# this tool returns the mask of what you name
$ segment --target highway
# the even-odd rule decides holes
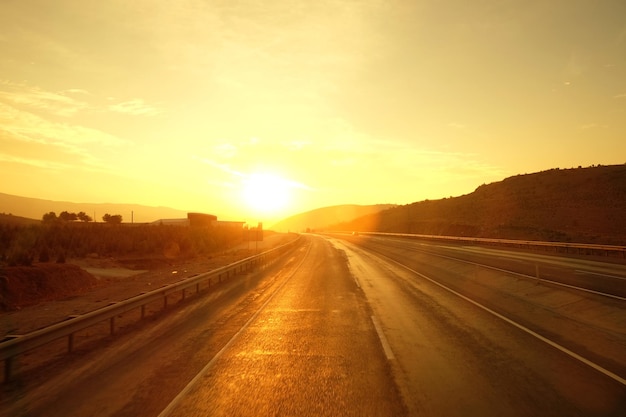
[[[13,386],[4,395],[0,416],[336,416],[487,416],[623,416],[626,412],[626,306],[623,300],[541,281],[542,275],[591,282],[599,276],[618,282],[626,277],[625,266],[498,249],[429,244],[421,241],[353,236],[305,236],[304,243],[279,263],[263,271],[236,276],[214,288],[201,298],[189,299],[168,314],[121,335],[98,349],[61,359],[47,374]],[[605,292],[621,285],[601,284]]]
[[[334,240],[334,244],[346,252],[354,274],[359,281],[374,312],[380,319],[396,359],[391,362],[398,382],[411,413],[417,415],[621,415],[626,409],[626,397],[623,377],[626,373],[626,306],[623,301],[558,286],[518,275],[521,270],[550,271],[550,276],[569,277],[572,270],[602,271],[618,278],[626,277],[625,266],[537,254],[457,245],[439,245],[403,239],[343,237],[348,240]],[[561,348],[593,360],[592,365],[603,364],[594,368],[530,333],[544,336]],[[609,378],[600,370],[606,370],[619,379]],[[501,271],[516,270],[514,274]]]

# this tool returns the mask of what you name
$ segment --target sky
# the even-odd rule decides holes
[[[471,193],[476,187],[515,175],[557,168],[626,163],[626,3],[622,0],[322,0],[318,1],[222,0],[0,0],[0,192],[30,197],[77,202],[134,203],[216,214],[220,219],[270,223],[299,212],[339,204],[403,204]]]

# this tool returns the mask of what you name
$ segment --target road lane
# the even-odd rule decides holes
[[[169,416],[269,416],[274,415],[297,416],[400,416],[406,413],[391,375],[389,365],[376,332],[370,309],[348,270],[344,255],[322,239],[312,237],[312,249],[298,270],[230,347],[195,385]]]
[[[449,244],[434,244],[416,240],[381,237],[368,237],[364,236],[354,241],[367,245],[402,248],[407,251],[414,251],[427,253],[444,258],[448,257],[482,265],[489,265],[495,268],[506,269],[523,275],[580,287],[599,292],[611,294],[624,298],[626,294],[626,286],[622,285],[626,277],[626,265],[619,259],[605,258],[605,262],[589,259],[584,259],[575,255],[559,256],[524,251],[495,248]]]
[[[514,318],[523,325],[555,340],[568,349],[576,352],[618,375],[626,376],[626,302],[620,300],[558,286],[537,279],[503,272],[515,267],[518,258],[513,251],[488,250],[494,260],[484,259],[491,266],[499,262],[502,269],[486,268],[477,263],[462,262],[447,256],[439,256],[441,251],[445,254],[448,249],[439,245],[423,250],[416,250],[415,242],[401,245],[393,240],[387,246],[382,238],[376,238],[374,243],[367,239],[350,239],[351,242],[368,251],[383,255],[426,275],[435,277],[437,281],[509,317]],[[573,271],[572,266],[581,264],[577,259],[552,257],[546,261],[555,266],[566,266],[573,262],[566,270]],[[607,268],[619,269],[620,265],[608,264]],[[534,258],[533,254],[521,254],[521,256]],[[419,246],[424,247],[429,245],[419,242]]]
[[[489,415],[512,416],[537,415],[571,416],[584,415],[622,415],[626,409],[626,391],[623,386],[538,340],[483,311],[401,267],[361,248],[344,241],[332,240],[335,245],[346,252],[352,271],[363,289],[374,312],[380,320],[396,359],[393,364],[395,377],[412,415],[454,416],[459,415]]]
[[[190,297],[183,303],[170,305],[165,314],[147,318],[132,332],[118,331],[115,337],[102,342],[101,346],[87,350],[78,349],[72,354],[59,357],[56,363],[37,374],[17,379],[0,392],[0,416],[34,417],[38,416],[55,417],[109,416],[122,417],[156,417],[176,395],[225,344],[264,302],[273,291],[284,282],[284,278],[296,267],[308,246],[303,242],[278,263],[266,268],[249,273],[232,276],[196,297]]]
[[[626,391],[608,378],[425,280],[419,279],[407,269],[349,243],[312,237],[306,237],[307,244],[267,271],[234,277],[211,290],[205,298],[189,301],[136,334],[118,335],[113,342],[59,366],[52,373],[16,396],[2,400],[0,416],[158,416],[200,371],[198,379],[172,408],[171,416],[204,415],[409,415],[422,416],[493,415],[510,416],[537,415],[597,416],[625,415]],[[464,287],[470,288],[467,268],[421,256],[400,258],[427,273],[456,272]],[[531,291],[542,291],[550,300],[577,308],[586,303],[558,293],[556,297],[545,287],[533,286]],[[549,309],[531,307],[540,321],[561,324]],[[489,300],[494,294],[479,285],[475,293]],[[573,331],[585,336],[591,330],[586,326],[574,324]],[[474,277],[498,283],[492,272]],[[616,343],[615,359],[626,354],[622,344]],[[509,280],[523,293],[528,283]],[[200,372],[210,363],[206,374]]]

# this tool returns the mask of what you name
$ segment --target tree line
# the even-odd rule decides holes
[[[84,212],[75,213],[73,212],[63,211],[57,216],[55,212],[51,211],[52,212],[45,213],[42,217],[42,222],[45,224],[49,224],[57,222],[74,222],[78,221],[86,223],[93,221],[92,217],[91,217]],[[118,224],[122,223],[122,216],[118,214],[111,215],[107,213],[102,216],[102,220],[106,223],[113,224]]]

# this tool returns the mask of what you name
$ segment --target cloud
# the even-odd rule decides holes
[[[72,88],[70,89],[63,90],[64,93],[78,94],[87,95],[91,95],[89,92],[83,89]]]
[[[106,155],[110,153],[111,149],[127,146],[131,143],[102,131],[79,125],[63,122],[50,121],[33,113],[4,103],[0,102],[0,135],[3,151],[1,161],[8,162],[46,169],[60,170],[73,169],[95,172],[109,171],[113,169],[106,161]]]
[[[63,170],[67,169],[71,167],[70,165],[59,162],[47,160],[31,158],[26,158],[8,154],[4,153],[0,153],[0,161],[3,162],[14,163],[31,166],[37,168],[41,168],[55,170]]]
[[[280,185],[287,188],[311,190],[309,186],[300,182],[290,179],[281,177],[271,173],[252,169],[245,170],[239,170],[232,168],[230,164],[217,162],[211,159],[197,156],[192,157],[201,163],[217,169],[219,171],[228,175],[228,180],[222,180],[212,177],[206,181],[207,183],[226,188],[232,188],[236,186],[235,181],[244,184],[248,182],[256,176],[276,176],[276,180],[280,182]]]
[[[626,93],[620,93],[622,94],[618,94],[613,97],[619,99],[626,98]]]
[[[223,144],[219,144],[215,146],[214,146],[213,150],[215,154],[219,157],[229,159],[234,157],[237,153],[238,148],[236,146],[229,143],[225,143]]]
[[[211,159],[197,156],[193,156],[193,160],[194,159],[204,164],[210,166],[228,174],[238,177],[242,177],[245,175],[231,168],[229,164],[217,162]]]
[[[139,98],[136,98],[131,100],[111,105],[108,106],[108,109],[115,112],[131,115],[138,115],[153,116],[158,115],[163,113],[164,111],[148,104],[144,100]]]
[[[119,146],[128,144],[128,142],[115,136],[106,133],[99,130],[73,124],[56,122],[50,121],[34,114],[2,103],[0,101],[0,129],[11,133],[17,138],[27,141],[33,141],[52,144],[56,143],[65,144],[79,144],[94,143],[105,146]]]
[[[33,109],[42,110],[55,115],[64,117],[68,117],[72,116],[81,110],[88,108],[88,104],[84,102],[68,96],[65,92],[75,93],[79,91],[84,92],[84,90],[70,89],[63,92],[56,92],[46,91],[38,87],[34,87],[23,84],[14,83],[3,79],[0,83],[0,89],[5,90],[0,92],[0,98],[13,105],[29,107]]]

